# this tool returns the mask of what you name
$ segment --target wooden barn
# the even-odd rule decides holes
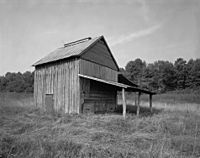
[[[125,91],[129,91],[138,92],[138,97],[142,93],[146,93],[150,95],[150,108],[153,93],[149,91],[140,88],[131,82],[119,73],[119,68],[103,36],[93,38],[87,38],[66,44],[62,47],[52,52],[34,64],[35,68],[34,85],[34,98],[36,106],[44,109],[49,112],[74,113],[94,113],[111,112],[115,110],[117,103],[117,91],[122,91],[123,98],[124,116],[126,111]]]

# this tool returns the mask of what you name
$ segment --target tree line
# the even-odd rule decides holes
[[[7,92],[33,92],[34,76],[34,72],[27,71],[24,73],[19,73],[21,72],[16,73],[8,72],[3,76],[0,76],[0,91]]]
[[[157,92],[163,92],[175,90],[186,89],[188,88],[193,89],[200,88],[200,59],[194,59],[196,60],[191,59],[187,61],[182,58],[178,58],[174,63],[167,61],[160,60],[153,63],[148,64],[144,61],[138,58],[132,61],[130,61],[126,64],[125,68],[120,68],[121,71],[128,79],[144,88],[149,88],[147,89],[153,90]],[[4,76],[0,76],[0,91],[15,92],[33,92],[34,72],[28,72],[22,73],[15,73],[7,72]]]
[[[128,79],[144,88],[146,88],[159,92],[163,92],[175,90],[186,89],[188,88],[193,89],[200,88],[200,59],[191,59],[187,61],[182,58],[180,58],[176,59],[174,63],[167,61],[160,60],[153,63],[148,64],[144,61],[143,61],[139,58],[132,61],[130,61],[126,64],[125,69],[121,67],[121,71]]]

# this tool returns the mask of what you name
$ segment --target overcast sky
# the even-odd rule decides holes
[[[65,43],[85,37],[95,37],[103,34],[109,45],[114,56],[120,67],[124,67],[128,61],[140,58],[148,63],[158,60],[168,60],[173,62],[176,58],[181,57],[187,60],[191,58],[200,58],[200,0],[117,0],[73,0],[71,1],[63,0],[0,0],[0,75],[4,75],[7,71],[14,72],[23,72],[27,70],[33,71],[32,64],[52,51],[60,47]]]

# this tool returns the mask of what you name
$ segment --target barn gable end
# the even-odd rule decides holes
[[[84,53],[81,56],[82,59],[90,61],[98,64],[112,69],[118,71],[118,66],[108,47],[106,43],[103,39],[102,39],[97,42]]]

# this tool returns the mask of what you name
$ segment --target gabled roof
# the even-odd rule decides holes
[[[96,43],[100,40],[103,40],[110,53],[112,58],[116,65],[119,71],[119,68],[116,61],[115,60],[105,40],[103,36],[98,36],[100,37],[90,38],[92,37],[82,39],[77,41],[68,43],[64,45],[64,47],[59,48],[56,50],[52,52],[46,56],[35,63],[34,62],[33,66],[41,65],[47,63],[54,62],[59,60],[66,59],[72,57],[79,57],[83,54],[89,49]]]

